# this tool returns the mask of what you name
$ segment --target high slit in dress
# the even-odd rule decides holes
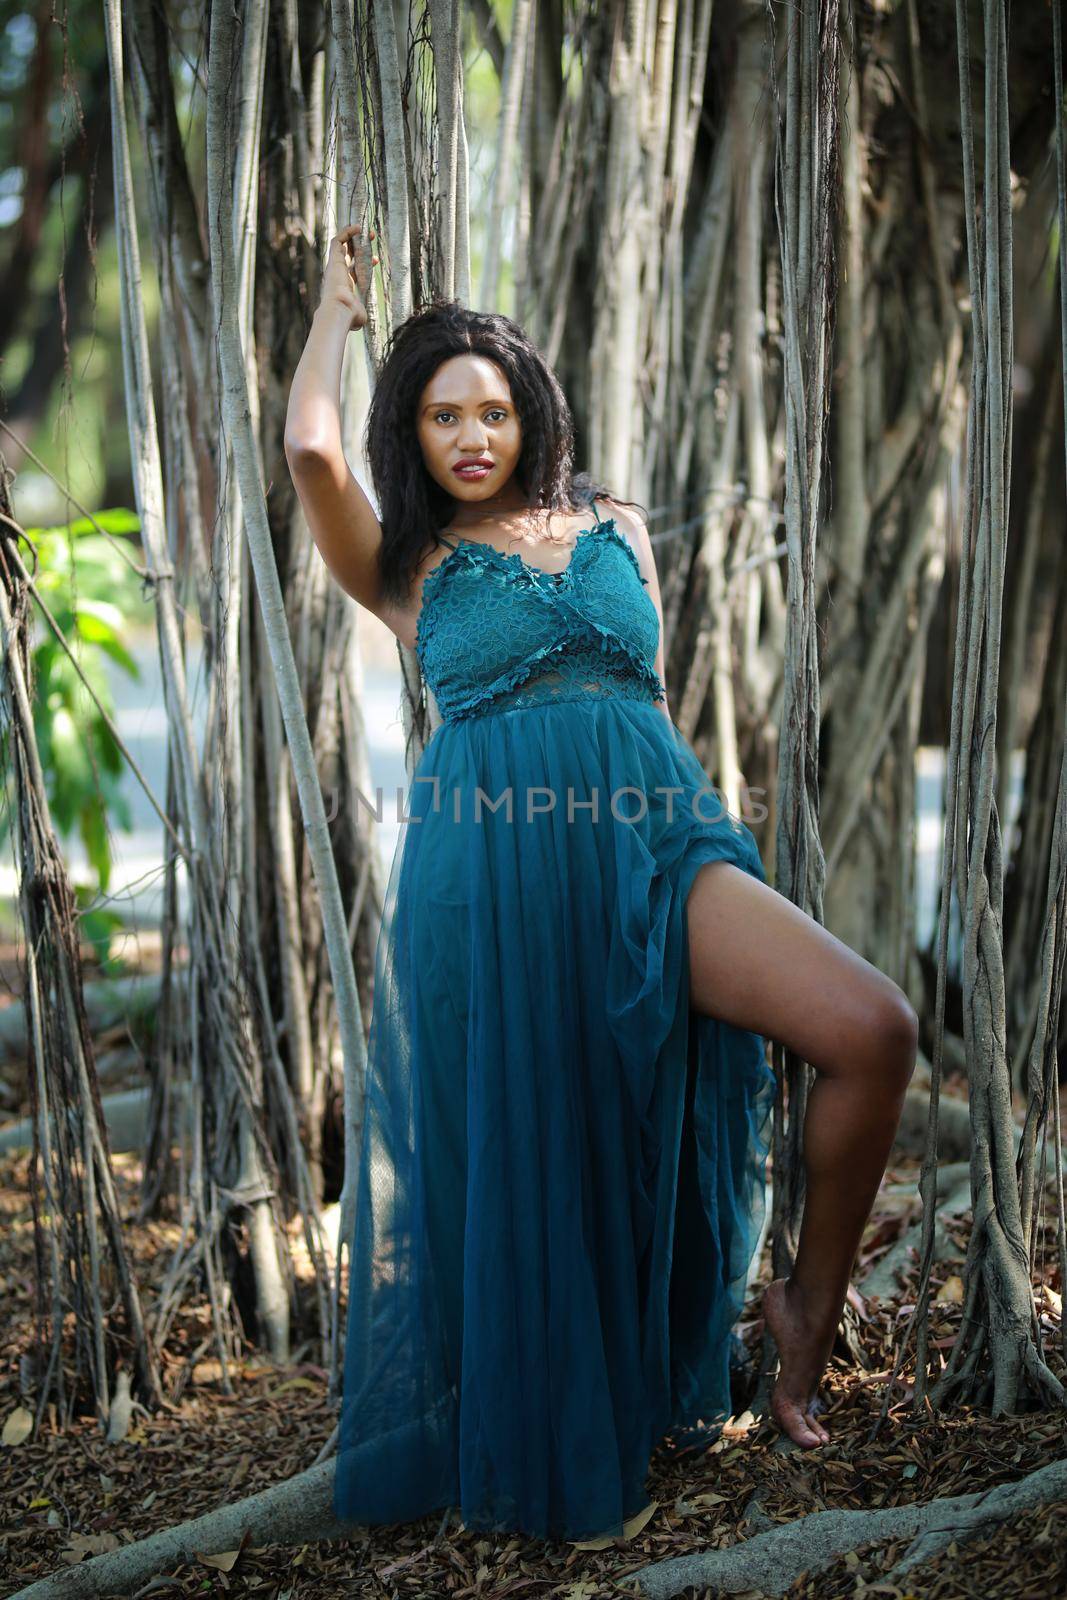
[[[754,835],[716,796],[692,748],[659,706],[658,617],[631,544],[593,505],[594,524],[577,535],[568,566],[554,575],[480,542],[460,539],[424,579],[415,649],[443,718],[416,764],[390,875],[377,951],[349,1289],[334,1509],[341,1521],[392,1524],[453,1507],[467,1527],[565,1540],[617,1533],[646,1503],[650,1453],[663,1437],[711,1444],[731,1411],[730,1353],[761,1226],[774,1081],[761,1037],[690,1009],[686,898],[701,866],[723,859],[766,881]]]

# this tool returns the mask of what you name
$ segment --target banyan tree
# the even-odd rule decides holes
[[[331,236],[351,221],[377,232],[367,330],[349,343],[341,389],[349,462],[359,476],[361,427],[389,330],[433,295],[506,311],[527,327],[559,374],[577,418],[579,462],[647,508],[664,601],[668,688],[676,720],[731,810],[756,816],[770,881],[903,986],[921,1014],[924,1062],[910,1097],[923,1160],[919,1290],[897,1352],[917,1408],[1063,1406],[1063,1355],[1045,1345],[1032,1284],[1051,1262],[1067,1277],[1058,1086],[1067,895],[1067,543],[1064,538],[1065,206],[1061,9],[991,0],[785,3],[425,4],[163,5],[107,0],[84,31],[97,51],[84,114],[112,156],[104,218],[116,237],[130,471],[165,685],[169,769],[159,804],[168,890],[143,1154],[145,1216],[177,1196],[183,1231],[162,1296],[144,1316],[110,1191],[106,1125],[71,922],[33,738],[25,630],[42,599],[18,536],[18,481],[0,490],[4,717],[27,953],[25,1035],[43,1191],[70,1197],[42,1220],[42,1372],[34,1413],[64,1394],[71,1308],[82,1396],[108,1424],[122,1351],[139,1401],[159,1402],[158,1351],[181,1304],[203,1297],[223,1374],[248,1336],[284,1362],[297,1338],[314,1342],[336,1393],[373,964],[386,878],[373,827],[357,604],[332,582],[306,530],[282,452],[286,404]],[[95,1560],[25,1594],[129,1592],[184,1551],[331,1534],[328,1457],[265,1495]],[[769,1240],[775,1274],[788,1272],[803,1200],[800,1163],[809,1066],[774,1049],[778,1085]],[[972,1212],[958,1335],[946,1360],[929,1347],[928,1308],[944,1210],[962,1198]],[[916,762],[920,746],[943,756],[937,917],[929,938],[916,931]],[[409,775],[437,722],[414,652],[397,645],[398,682]],[[966,1166],[945,1167],[942,1076],[946,1063],[967,1076]],[[204,730],[194,728],[187,665],[190,627],[201,637],[210,697]],[[7,400],[11,431],[25,436],[42,388],[32,366]],[[937,1501],[885,1525],[887,1538],[939,1526]],[[0,329],[29,268],[19,251],[8,261]],[[813,1559],[782,1542],[775,1557],[786,1579]],[[690,1582],[715,1583],[720,1552]]]

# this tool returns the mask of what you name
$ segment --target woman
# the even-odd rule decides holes
[[[334,1506],[342,1521],[396,1522],[457,1505],[467,1526],[573,1540],[614,1532],[647,1504],[646,1467],[657,1440],[710,1444],[730,1408],[729,1349],[761,1223],[773,1083],[762,1036],[777,1038],[818,1069],[805,1126],[806,1204],[794,1271],[765,1290],[762,1306],[781,1356],[771,1409],[779,1427],[805,1449],[827,1442],[818,1393],[861,1235],[886,1163],[916,1052],[916,1015],[899,988],[768,885],[753,834],[720,805],[666,705],[660,588],[645,523],[624,503],[572,475],[570,413],[554,374],[511,320],[437,303],[394,330],[367,421],[367,452],[381,509],[379,517],[345,465],[338,409],[341,360],[349,331],[363,326],[369,248],[353,225],[332,241],[319,308],[290,393],[285,450],[312,534],[334,578],[416,652],[444,719],[420,758],[390,881],[377,953]]]

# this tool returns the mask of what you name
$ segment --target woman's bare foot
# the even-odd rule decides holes
[[[804,1301],[803,1294],[789,1278],[772,1280],[762,1295],[761,1307],[780,1355],[780,1371],[771,1396],[771,1412],[779,1428],[796,1443],[808,1449],[829,1442],[829,1434],[817,1416],[826,1407],[817,1392],[833,1345],[840,1313],[817,1313]]]

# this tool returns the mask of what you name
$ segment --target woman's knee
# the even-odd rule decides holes
[[[872,985],[859,1000],[853,1022],[853,1046],[850,1052],[849,1070],[862,1072],[867,1079],[874,1072],[884,1085],[900,1093],[905,1091],[914,1071],[918,1045],[918,1020],[916,1012],[902,989],[887,977]]]
[[[899,986],[770,886],[760,883],[730,862],[705,863],[695,876],[687,903],[691,1003],[697,1011],[776,1040],[829,1077],[876,1076],[902,1091],[912,1075],[916,1058],[918,1025],[915,1011]]]
[[[919,1025],[917,1014],[906,994],[897,985],[891,984],[892,993],[887,1002],[885,1029],[891,1043],[893,1061],[901,1076],[901,1087],[906,1088],[913,1074],[917,1056]]]

